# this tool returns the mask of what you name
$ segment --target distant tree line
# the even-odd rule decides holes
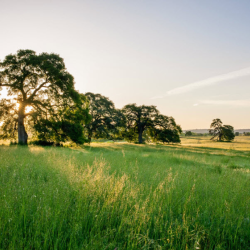
[[[235,136],[250,136],[250,132],[245,132],[241,133],[237,131],[236,133],[235,131]]]
[[[2,63],[0,61],[0,92],[4,86],[8,91],[8,96],[13,98],[2,98],[0,101],[0,121],[1,127],[0,138],[5,139],[18,139],[18,144],[27,144],[29,137],[37,138],[39,142],[62,142],[71,141],[80,144],[96,139],[102,138],[112,140],[123,140],[140,143],[147,142],[177,143],[180,142],[181,126],[177,125],[173,117],[170,117],[160,114],[155,106],[151,106],[131,104],[126,105],[120,110],[115,108],[114,103],[106,97],[99,94],[90,93],[82,94],[75,90],[73,76],[67,72],[63,59],[59,55],[44,53],[37,55],[33,50],[20,50],[14,55],[7,55]]]
[[[211,134],[207,133],[197,133],[190,131],[186,131],[184,135],[188,137],[189,136],[208,136]]]
[[[246,136],[250,136],[250,132],[243,132],[243,135]]]

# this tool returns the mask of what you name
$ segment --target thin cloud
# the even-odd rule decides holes
[[[156,96],[149,98],[152,99],[161,99],[165,97],[167,95],[163,96]]]
[[[250,107],[250,99],[246,99],[244,100],[204,100],[200,101],[201,104],[214,105],[223,105],[239,107]]]
[[[175,95],[180,94],[194,90],[200,88],[210,85],[213,85],[224,81],[233,79],[245,76],[250,75],[250,67],[239,70],[231,72],[226,74],[224,74],[206,79],[201,81],[199,81],[186,85],[185,86],[173,89],[167,92],[167,95]]]

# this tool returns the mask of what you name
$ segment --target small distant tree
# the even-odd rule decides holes
[[[235,136],[234,129],[232,126],[228,125],[224,125],[222,131],[222,140],[229,141],[230,141],[234,140]]]
[[[185,134],[185,136],[192,136],[194,134],[190,131],[186,131]]]
[[[222,137],[222,126],[223,128],[222,122],[221,120],[217,118],[218,119],[214,119],[211,124],[210,126],[211,130],[210,128],[209,132],[213,137],[210,139],[212,140],[216,139],[220,141],[221,141]]]
[[[235,136],[239,136],[241,134],[239,132],[235,132]]]
[[[223,125],[222,121],[218,118],[213,120],[210,126],[210,128],[209,132],[212,136],[211,140],[224,141],[231,141],[233,140],[235,136],[234,129],[232,126],[228,125]]]

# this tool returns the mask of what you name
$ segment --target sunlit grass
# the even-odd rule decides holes
[[[6,146],[10,144],[10,141],[8,140],[0,140],[0,145],[6,145]]]
[[[0,249],[141,249],[250,249],[250,181],[249,164],[250,156],[248,140],[245,141],[244,150],[227,148],[223,149],[215,143],[205,142],[200,146],[191,139],[183,138],[183,146],[137,145],[122,143],[96,143],[79,148],[59,148],[31,146],[27,147],[13,146],[0,146]]]

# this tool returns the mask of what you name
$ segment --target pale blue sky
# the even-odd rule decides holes
[[[118,109],[129,103],[156,105],[163,114],[173,116],[183,129],[208,128],[213,118],[221,118],[224,123],[232,125],[237,129],[250,127],[250,1],[222,0],[192,1],[178,0],[172,1],[118,0],[114,1],[76,0],[67,1],[1,0],[0,11],[1,33],[0,46],[0,61],[8,54],[13,53],[20,49],[31,49],[40,52],[54,52],[63,57],[69,72],[75,77],[76,89],[83,93],[88,92],[100,93],[112,99]],[[179,88],[177,92],[172,90]]]

